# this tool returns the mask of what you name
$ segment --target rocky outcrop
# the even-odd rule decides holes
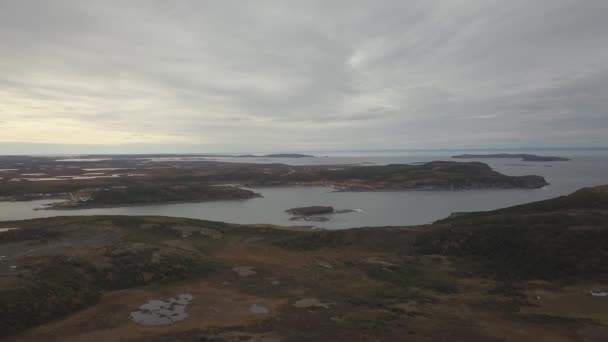
[[[307,207],[302,207],[294,208],[286,210],[286,212],[292,215],[297,216],[308,216],[317,215],[330,214],[334,213],[334,208],[331,206],[309,206]]]

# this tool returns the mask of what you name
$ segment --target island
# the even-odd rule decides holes
[[[516,154],[503,153],[499,154],[464,154],[452,156],[452,158],[463,159],[492,159],[499,158],[506,159],[521,159],[522,161],[537,162],[542,162],[565,161],[569,161],[570,159],[562,157],[554,156],[542,156],[530,154]]]
[[[209,157],[221,157],[244,158],[313,158],[316,156],[311,155],[291,153],[278,153],[276,154],[256,155],[252,154],[232,155],[202,155],[200,156]]]
[[[311,158],[316,157],[312,155],[300,154],[286,153],[282,153],[280,154],[268,154],[261,157],[272,158]]]
[[[307,207],[302,207],[294,208],[286,210],[286,212],[292,215],[299,216],[304,216],[319,215],[330,214],[334,213],[334,208],[331,206],[309,206]]]
[[[595,295],[603,293],[608,276],[608,186],[581,189],[567,196],[497,210],[465,213],[422,226],[360,228],[335,231],[264,225],[242,225],[172,217],[79,216],[0,222],[0,337],[5,341],[107,341],[119,336],[134,341],[404,341],[503,341],[506,335],[517,341],[537,341],[540,335],[547,341],[605,341],[608,334],[605,298]]]

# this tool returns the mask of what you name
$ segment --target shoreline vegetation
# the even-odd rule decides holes
[[[237,335],[242,341],[271,336],[273,340],[398,340],[405,336],[421,340],[455,340],[480,341],[501,339],[507,331],[516,331],[517,340],[533,341],[542,333],[549,341],[585,335],[588,341],[600,341],[608,334],[604,298],[590,296],[608,282],[608,185],[582,189],[566,196],[491,211],[460,213],[428,225],[401,227],[374,227],[332,231],[264,225],[241,225],[191,219],[149,216],[77,216],[0,222],[0,227],[19,228],[0,232],[0,316],[0,333],[7,341],[42,340],[49,336],[75,341],[112,336],[129,336],[131,341],[200,340],[230,341]],[[188,318],[175,324],[155,327],[154,332],[144,331],[128,318],[130,313],[151,298],[168,298],[180,293],[192,293],[193,299],[187,309]],[[329,208],[296,208],[295,214],[326,212]],[[254,305],[266,307],[262,316],[248,310]],[[217,309],[214,318],[209,315],[209,305]],[[588,338],[591,330],[597,338]]]
[[[190,203],[196,203],[213,201],[242,200],[261,197],[261,195],[250,190],[229,186],[211,186],[194,184],[180,185],[170,185],[139,182],[123,188],[114,188],[99,190],[91,190],[83,192],[70,193],[70,199],[66,201],[53,203],[42,209],[80,209],[103,208],[165,204]]]

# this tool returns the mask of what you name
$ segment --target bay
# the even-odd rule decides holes
[[[510,175],[538,174],[545,177],[551,185],[538,189],[451,191],[360,192],[335,192],[332,188],[311,187],[255,188],[263,197],[240,201],[226,201],[92,209],[74,210],[33,210],[41,207],[50,201],[0,202],[0,221],[59,216],[84,215],[155,215],[193,218],[244,224],[306,225],[330,229],[339,229],[370,226],[396,226],[426,224],[445,217],[454,212],[490,210],[565,195],[583,187],[608,184],[608,152],[559,154],[573,159],[567,162],[525,162],[515,159],[479,159],[498,171]],[[411,153],[400,155],[355,155],[278,160],[273,159],[269,162],[281,162],[294,165],[313,164],[348,164],[381,165],[395,163],[415,163],[436,160],[452,160],[449,153],[432,154]],[[284,211],[296,206],[330,205],[337,209],[361,209],[356,212],[328,215],[329,221],[323,222],[290,221],[291,216]],[[262,158],[234,158],[241,162],[268,163]],[[217,159],[231,161],[229,157]]]

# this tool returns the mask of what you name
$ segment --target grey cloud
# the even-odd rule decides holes
[[[298,2],[270,1],[96,1],[59,0],[45,1],[0,1],[0,94],[2,127],[12,126],[21,121],[62,119],[97,127],[101,131],[124,131],[128,140],[150,140],[159,135],[207,148],[252,150],[279,144],[300,150],[311,148],[427,148],[463,146],[502,147],[523,142],[537,146],[566,145],[608,145],[608,137],[598,133],[598,126],[607,127],[606,96],[608,92],[608,32],[608,3],[602,0],[426,1],[320,1]]]

